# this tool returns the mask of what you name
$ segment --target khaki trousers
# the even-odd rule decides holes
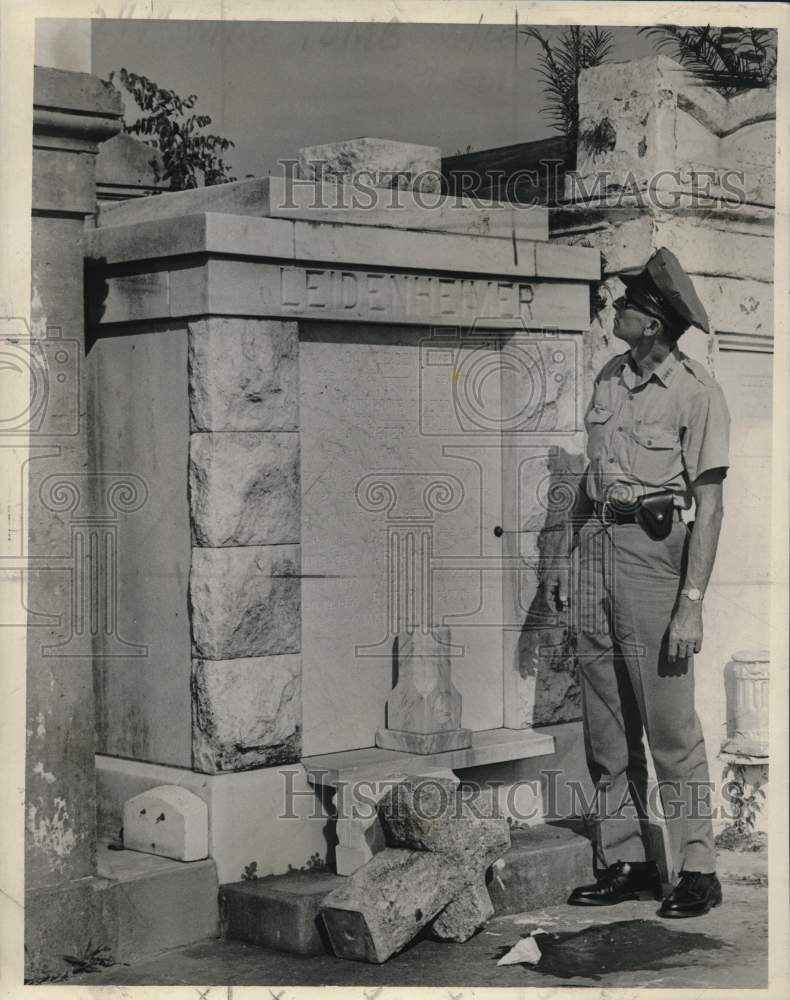
[[[715,864],[707,759],[702,731],[694,706],[693,658],[675,661],[668,660],[668,628],[683,579],[690,529],[676,520],[667,539],[654,541],[637,524],[607,525],[593,517],[580,528],[576,625],[587,764],[598,795],[598,851],[607,866],[618,860],[633,862],[646,860],[644,831],[648,812],[646,757],[643,736],[647,737],[659,785],[675,870],[713,872]]]

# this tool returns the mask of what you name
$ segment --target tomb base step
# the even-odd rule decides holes
[[[564,903],[574,886],[590,882],[593,877],[593,847],[591,841],[569,828],[545,823],[521,829],[511,829],[511,848],[490,871],[488,890],[497,916],[539,909]]]
[[[331,950],[318,914],[324,899],[333,889],[346,881],[345,877],[325,872],[294,872],[283,875],[227,884],[220,887],[221,930],[225,937],[296,954],[312,955]],[[497,915],[537,909],[563,902],[576,884],[590,880],[592,873],[592,848],[590,841],[567,828],[540,824],[528,829],[511,831],[511,847],[491,873],[488,889]]]
[[[219,932],[218,887],[216,865],[211,858],[187,863],[129,850],[109,850],[106,843],[99,842],[97,854],[98,875],[107,880],[109,891],[118,897],[118,918],[115,956],[117,962],[132,962],[151,957],[164,951],[217,936]]]
[[[323,924],[318,915],[324,899],[329,892],[346,882],[345,877],[322,871],[296,872],[227,884],[220,887],[221,930],[224,937],[234,939],[277,950],[303,955],[313,955],[331,951]]]
[[[216,937],[219,931],[217,867],[213,860],[182,862],[128,850],[110,851],[107,841],[100,841],[97,847],[97,874],[53,887],[31,890],[26,895],[26,978],[31,982],[74,971],[74,965],[65,959],[66,955],[88,960],[92,951],[96,962],[132,963],[148,960],[168,950]]]

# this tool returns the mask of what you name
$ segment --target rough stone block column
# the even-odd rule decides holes
[[[209,316],[189,324],[189,392],[190,398],[189,487],[193,545],[190,578],[190,613],[192,629],[192,761],[194,769],[209,773],[275,765],[299,760],[301,745],[301,648],[299,439],[298,428],[298,328],[296,323]]]

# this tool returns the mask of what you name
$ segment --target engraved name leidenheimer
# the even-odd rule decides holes
[[[280,270],[280,302],[283,312],[346,315],[370,314],[382,320],[435,319],[440,318],[470,322],[480,316],[504,320],[531,319],[535,287],[529,283],[471,278],[459,278],[401,273],[356,271],[282,266]]]

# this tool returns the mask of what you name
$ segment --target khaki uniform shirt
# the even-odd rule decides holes
[[[598,501],[618,498],[632,500],[648,493],[668,491],[674,493],[676,506],[688,507],[692,501],[690,486],[705,471],[729,466],[729,413],[721,388],[703,366],[684,355],[676,347],[648,378],[636,374],[628,352],[609,360],[596,378],[593,397],[585,416],[585,425],[588,436],[587,455],[590,460],[585,479],[585,489],[591,499]]]

